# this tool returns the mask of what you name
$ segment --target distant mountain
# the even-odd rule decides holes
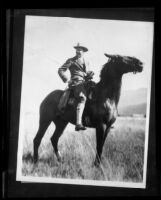
[[[136,105],[131,105],[124,107],[120,107],[122,108],[118,109],[120,115],[130,115],[137,114],[141,114],[145,115],[146,114],[146,110],[147,104],[145,103]]]
[[[118,106],[118,110],[119,114],[124,115],[141,114],[146,114],[147,100],[147,89],[145,88],[141,88],[141,89],[125,91],[122,91],[120,98],[120,100]]]

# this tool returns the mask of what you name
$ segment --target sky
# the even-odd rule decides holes
[[[90,50],[85,54],[85,58],[89,61],[91,70],[95,72],[94,81],[98,82],[101,68],[107,61],[107,57],[104,56],[104,53],[113,54],[117,54],[129,56],[134,56],[140,59],[144,64],[144,69],[142,73],[134,74],[130,73],[123,76],[122,90],[133,90],[141,88],[149,88],[151,80],[152,56],[153,34],[153,22],[141,22],[129,21],[113,20],[91,19],[72,18],[62,17],[27,16],[26,15],[24,48],[23,69],[22,92],[22,99],[24,98],[33,105],[33,101],[40,103],[43,98],[50,92],[56,89],[64,89],[68,86],[62,82],[57,72],[59,67],[69,58],[73,57],[75,54],[75,50],[73,47],[79,42]],[[67,74],[69,77],[69,72]]]

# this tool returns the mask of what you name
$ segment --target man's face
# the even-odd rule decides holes
[[[83,57],[84,53],[85,52],[81,49],[77,48],[76,51],[76,55],[79,57]]]

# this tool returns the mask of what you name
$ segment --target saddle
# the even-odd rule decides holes
[[[67,105],[71,105],[70,106],[74,105],[76,101],[76,96],[75,98],[73,90],[72,88],[68,88],[66,89],[65,89],[60,99],[58,106],[58,108],[60,112],[64,112],[65,109]],[[95,97],[95,87],[96,83],[92,81],[88,82],[85,85],[85,86],[87,93],[87,100],[94,101]]]

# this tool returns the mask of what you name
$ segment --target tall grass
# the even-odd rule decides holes
[[[23,161],[22,174],[25,176],[51,177],[60,178],[81,179],[96,180],[125,181],[136,182],[142,182],[143,176],[144,147],[145,135],[145,119],[140,120],[135,118],[118,118],[116,122],[107,137],[103,149],[101,166],[99,168],[94,166],[93,163],[95,158],[96,148],[96,144],[95,129],[87,129],[87,131],[81,132],[75,132],[73,126],[67,127],[63,134],[60,138],[58,145],[60,151],[62,155],[62,161],[58,162],[54,154],[50,139],[53,133],[55,127],[51,125],[46,132],[39,149],[39,162],[35,166],[32,161],[33,147],[32,141],[36,133],[34,125],[30,127],[26,126],[25,130],[23,150]],[[29,118],[33,123],[33,119]]]

